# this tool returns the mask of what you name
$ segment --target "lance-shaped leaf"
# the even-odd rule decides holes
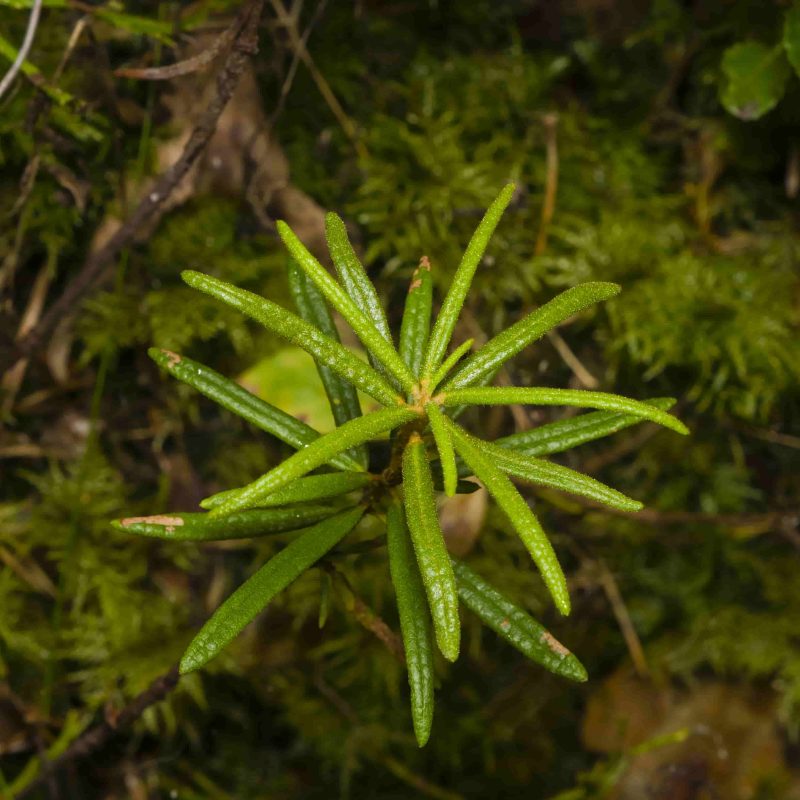
[[[327,462],[333,456],[371,439],[417,417],[417,412],[406,408],[383,409],[350,421],[328,434],[321,437],[248,485],[236,491],[210,513],[215,516],[257,506],[272,493]]]
[[[430,377],[442,361],[476,270],[483,256],[489,241],[513,195],[515,184],[507,184],[490,206],[468,244],[441,308],[430,336],[422,372],[426,376]]]
[[[527,613],[463,563],[452,558],[453,566],[458,585],[459,597],[484,623],[524,655],[557,675],[579,682],[585,682],[588,676],[585,669],[578,659],[540,624]]]
[[[432,301],[432,282],[430,262],[427,257],[423,256],[412,277],[405,303],[400,332],[399,349],[400,354],[414,376],[419,377],[425,352],[427,347],[430,329]]]
[[[513,404],[550,405],[568,405],[620,412],[655,422],[680,434],[688,434],[688,429],[677,419],[655,407],[642,402],[612,394],[585,390],[571,390],[547,388],[501,387],[482,387],[450,390],[440,394],[438,398],[445,406]]]
[[[368,276],[349,239],[344,221],[336,214],[330,211],[326,216],[326,236],[332,260],[343,286],[363,314],[369,318],[387,341],[391,343],[392,339],[387,317],[374,286]]]
[[[324,298],[304,272],[290,258],[288,266],[289,286],[296,306],[302,318],[313,325],[332,340],[340,342],[339,335]],[[316,365],[331,408],[332,414],[337,426],[362,415],[361,408],[355,388],[341,377],[328,366],[318,361]],[[363,467],[367,468],[368,456],[365,446],[360,446],[347,454]]]
[[[367,364],[337,342],[326,336],[314,327],[289,311],[259,296],[212,277],[192,271],[184,271],[180,274],[187,284],[228,304],[255,320],[271,331],[310,353],[319,362],[325,364],[350,383],[386,406],[397,406],[402,399],[388,382]]]
[[[182,541],[215,541],[262,536],[292,530],[310,525],[334,515],[336,509],[316,504],[289,508],[275,508],[243,511],[220,517],[202,513],[182,513],[128,518],[112,522],[116,529],[148,537]]]
[[[506,475],[494,464],[492,459],[472,444],[471,437],[458,426],[448,420],[447,424],[451,431],[456,449],[459,454],[483,483],[510,521],[534,560],[559,611],[566,616],[570,613],[570,601],[565,576],[551,544],[534,514]]]
[[[302,243],[285,222],[277,221],[277,228],[279,235],[297,264],[316,285],[327,300],[348,322],[364,345],[386,368],[404,390],[410,391],[414,383],[413,377],[390,341],[386,340],[376,327],[372,320],[365,316],[341,287]]]
[[[331,257],[344,289],[364,316],[374,324],[378,332],[391,344],[392,338],[385,312],[373,285],[350,242],[344,222],[333,211],[326,214],[326,236]],[[368,355],[371,365],[388,378],[397,388],[401,388],[399,384],[372,352],[368,351]]]
[[[395,503],[390,506],[387,516],[387,532],[390,573],[396,596],[406,660],[411,699],[412,720],[417,741],[420,747],[425,745],[430,735],[434,710],[434,669],[432,631],[426,596],[401,506]]]
[[[404,451],[402,463],[406,517],[422,579],[427,596],[439,649],[448,660],[455,661],[458,655],[460,643],[460,625],[456,584],[443,536],[438,521],[432,479],[424,445],[418,434],[412,434]]]
[[[150,348],[147,353],[161,367],[175,378],[191,386],[213,401],[259,428],[295,448],[301,448],[320,437],[319,432],[292,416],[255,396],[241,386],[200,363],[166,350]],[[330,463],[338,468],[348,470],[361,470],[362,466],[344,453],[331,459]]]
[[[459,361],[471,348],[475,339],[468,339],[455,349],[445,360],[432,377],[430,383],[429,391],[433,391],[448,374]]]
[[[180,662],[180,670],[182,674],[198,669],[218,654],[280,592],[323,556],[354,528],[363,513],[363,509],[353,509],[327,519],[309,528],[263,566],[234,592],[216,611],[190,643]]]
[[[553,422],[495,440],[494,444],[531,456],[545,455],[562,452],[588,442],[613,434],[643,421],[641,417],[611,411],[595,411]],[[642,402],[667,412],[676,402],[674,398],[654,398]]]
[[[455,495],[458,479],[455,456],[451,435],[445,423],[443,413],[435,403],[427,403],[425,409],[440,458],[444,487],[446,494],[451,497]]]
[[[595,479],[566,467],[519,453],[473,437],[469,436],[471,444],[478,448],[504,472],[515,477],[540,485],[547,486],[586,497],[609,507],[629,512],[639,511],[642,507],[641,503],[632,499]]]
[[[260,507],[265,508],[334,498],[364,487],[373,479],[366,472],[336,472],[334,473],[309,476],[298,479],[262,499]],[[200,506],[205,509],[210,510],[221,505],[228,499],[234,496],[240,489],[232,489],[217,493],[201,501]]]
[[[619,293],[620,287],[615,283],[591,282],[568,289],[493,338],[465,361],[445,384],[444,389],[454,389],[488,382],[501,366],[530,344],[571,316],[591,305],[610,298]]]

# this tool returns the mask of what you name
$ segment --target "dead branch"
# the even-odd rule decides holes
[[[231,97],[250,56],[257,51],[257,30],[265,0],[254,0],[241,11],[242,22],[225,63],[218,76],[216,94],[192,131],[179,159],[158,178],[151,191],[145,195],[131,215],[102,248],[89,255],[80,272],[43,316],[37,326],[18,343],[17,348],[22,357],[29,357],[40,349],[51,330],[65,317],[72,314],[85,295],[95,288],[105,269],[112,264],[122,250],[131,245],[140,229],[157,216],[160,210],[204,151],[216,128],[217,122]]]
[[[240,18],[227,28],[204,50],[195,56],[164,66],[145,68],[120,68],[114,71],[114,77],[130,78],[140,80],[151,80],[156,81],[172,79],[204,70],[233,43],[244,20]]]
[[[164,699],[176,686],[179,680],[179,667],[175,666],[154,681],[149,687],[134,698],[112,721],[108,719],[79,736],[61,755],[42,766],[42,770],[37,778],[29,784],[16,796],[15,800],[21,800],[32,795],[35,791],[43,786],[48,780],[71,762],[85,758],[98,750],[119,732],[132,724],[150,707]]]
[[[359,137],[355,124],[346,113],[326,78],[317,67],[306,46],[297,27],[296,19],[287,11],[281,0],[269,0],[279,22],[287,32],[291,49],[298,55],[309,71],[319,91],[344,132],[353,145],[359,157],[366,158],[368,154],[365,146]]]
[[[387,623],[370,608],[358,595],[345,575],[332,564],[326,564],[325,568],[332,578],[339,580],[345,588],[348,594],[347,608],[359,624],[371,633],[382,642],[393,656],[402,664],[406,663],[404,647],[400,637],[389,627]]]

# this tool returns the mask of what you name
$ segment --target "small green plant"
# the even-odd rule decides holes
[[[620,291],[617,284],[594,282],[572,287],[472,352],[469,340],[447,353],[471,280],[514,189],[508,184],[492,204],[471,239],[435,321],[431,328],[432,286],[429,263],[424,258],[412,279],[396,348],[379,298],[349,241],[341,218],[327,215],[327,243],[340,280],[335,280],[282,221],[277,229],[290,254],[289,281],[299,316],[267,300],[205,274],[183,272],[185,283],[232,306],[313,355],[338,427],[325,436],[199,363],[167,351],[149,351],[163,369],[239,416],[297,449],[288,459],[246,486],[213,495],[200,503],[206,511],[124,519],[113,524],[121,530],[164,539],[203,541],[252,537],[300,528],[296,538],[248,579],[221,605],[188,646],[180,665],[182,673],[198,669],[220,652],[281,590],[330,552],[356,527],[366,512],[385,520],[390,575],[395,588],[409,677],[413,726],[420,746],[428,740],[433,717],[434,641],[445,658],[454,662],[460,647],[459,599],[509,644],[554,673],[581,682],[587,673],[575,656],[529,615],[448,552],[437,519],[435,492],[441,486],[448,495],[475,490],[474,475],[486,486],[528,549],[560,613],[570,613],[570,600],[563,570],[538,520],[512,483],[510,477],[578,494],[617,509],[636,511],[642,504],[589,477],[541,458],[648,419],[684,434],[688,430],[666,411],[674,401],[663,398],[641,402],[602,392],[548,388],[504,388],[487,386],[504,363],[571,315]],[[520,404],[571,405],[596,410],[487,443],[468,432],[456,420],[468,405]],[[369,355],[369,364],[341,346],[328,306],[337,310],[358,335]],[[370,472],[366,442],[391,433],[391,460],[380,472]],[[356,389],[377,400],[384,408],[362,416]]]

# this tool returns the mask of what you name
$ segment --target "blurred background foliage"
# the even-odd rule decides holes
[[[559,798],[800,798],[800,584],[799,580],[800,294],[799,272],[800,99],[792,3],[594,0],[548,3],[531,0],[358,0],[293,6],[301,31],[311,22],[310,54],[274,115],[294,52],[268,2],[255,69],[259,105],[289,161],[292,184],[348,220],[396,327],[410,274],[424,253],[443,292],[482,210],[510,177],[519,189],[478,274],[462,338],[490,336],[563,288],[585,280],[617,280],[623,294],[520,355],[513,364],[514,383],[597,387],[640,398],[671,395],[694,434],[686,441],[644,425],[569,454],[566,461],[647,503],[642,515],[613,515],[540,491],[533,500],[569,570],[576,608],[570,620],[556,620],[516,538],[473,496],[456,498],[442,509],[452,547],[546,623],[588,665],[590,682],[578,688],[541,672],[467,618],[464,655],[456,665],[443,665],[432,742],[419,752],[409,726],[404,672],[381,643],[353,619],[359,601],[397,628],[383,550],[354,553],[336,561],[351,586],[319,569],[304,576],[202,674],[182,679],[177,689],[88,761],[79,762],[34,796],[75,798],[490,797]],[[312,422],[322,407],[309,385],[310,360],[179,282],[180,269],[197,268],[287,303],[283,254],[273,231],[242,185],[238,193],[197,192],[119,258],[111,277],[78,308],[71,334],[56,331],[46,358],[34,358],[13,392],[6,371],[0,441],[0,797],[14,797],[83,730],[114,715],[172,665],[209,610],[283,542],[172,544],[122,537],[107,520],[159,508],[190,509],[205,495],[249,480],[285,456],[285,448],[160,374],[144,353],[149,344],[188,353]],[[50,303],[74,278],[106,219],[126,215],[177,124],[163,103],[164,84],[114,77],[116,67],[174,62],[199,31],[224,26],[238,5],[228,0],[87,4],[47,2],[26,72],[0,104],[0,364],[11,370],[16,335],[35,302]],[[551,409],[464,416],[482,435],[499,436],[564,413]],[[28,0],[0,0],[0,62],[12,59],[27,22]],[[318,90],[322,76],[349,126]],[[741,59],[772,53],[768,68]]]

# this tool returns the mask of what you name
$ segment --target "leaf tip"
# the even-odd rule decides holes
[[[183,270],[180,274],[181,279],[188,285],[192,287],[196,287],[202,277],[204,277],[202,273],[194,270]]]
[[[460,647],[460,643],[458,639],[453,640],[455,641],[444,643],[439,641],[438,643],[440,651],[445,659],[453,664],[458,658]]]
[[[184,675],[192,672],[198,669],[203,663],[192,650],[187,650],[184,654],[179,664],[179,674]]]
[[[430,727],[425,728],[421,729],[415,726],[415,735],[417,743],[419,748],[423,748],[428,743],[430,736]]]
[[[560,673],[561,675],[576,682],[582,683],[588,681],[588,673],[586,669],[583,665],[574,655],[570,654],[571,655],[562,662]]]
[[[571,611],[571,602],[568,594],[565,592],[554,597],[554,600],[556,607],[562,616],[566,617],[570,615]]]
[[[673,420],[673,424],[672,429],[676,432],[682,435],[689,435],[690,431],[688,427],[682,422],[676,418],[672,418]]]

